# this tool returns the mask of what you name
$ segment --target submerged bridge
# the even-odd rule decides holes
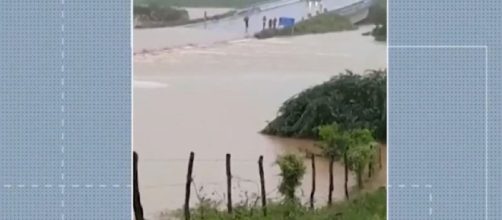
[[[306,19],[309,13],[312,13],[308,0],[279,0],[255,5],[241,10],[233,16],[223,19],[188,25],[185,27],[200,28],[219,31],[243,33],[245,35],[251,35],[262,30],[262,21],[263,17],[269,18],[290,17],[296,20]],[[364,19],[367,15],[369,7],[373,1],[371,0],[315,0],[322,4],[324,9],[338,13],[343,16],[349,16],[352,22],[356,22]],[[245,16],[249,17],[249,26],[248,31],[246,34],[243,19]]]

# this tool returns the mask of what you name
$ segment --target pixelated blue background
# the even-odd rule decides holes
[[[1,0],[0,5],[0,194],[0,219],[131,219],[131,38],[131,1],[119,1],[21,0]]]
[[[389,219],[502,219],[502,174],[502,77],[500,73],[502,32],[502,1],[494,0],[481,1],[473,0],[407,0],[389,0],[389,36],[389,92],[388,96],[389,126],[388,148],[389,152],[389,202],[388,213]]]

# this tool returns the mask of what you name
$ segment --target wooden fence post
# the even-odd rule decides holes
[[[372,177],[373,165],[374,158],[375,157],[371,156],[370,159],[368,166],[368,178],[371,178]],[[373,150],[373,145],[370,145],[370,149]]]
[[[267,216],[266,199],[265,181],[264,177],[263,162],[263,156],[260,156],[258,161],[259,167],[260,180],[261,188],[261,195],[262,205],[263,215],[266,216]]]
[[[186,183],[186,190],[184,208],[184,212],[185,220],[190,220],[190,211],[189,206],[190,194],[191,184],[193,179],[192,178],[193,165],[194,157],[194,152],[191,152],[190,155],[188,166],[187,176]]]
[[[379,166],[381,170],[383,166],[382,163],[382,155],[381,148],[383,147],[379,146],[378,150],[379,158]]]
[[[332,204],[332,194],[334,189],[333,180],[333,175],[334,157],[332,156],[330,156],[329,167],[329,190],[328,201],[328,205],[331,206]]]
[[[345,150],[344,155],[344,172],[345,170],[344,177],[344,182],[345,196],[347,200],[349,199],[348,184],[348,173],[349,175],[348,162],[347,153]]]
[[[138,156],[136,152],[133,152],[133,205],[135,217],[135,220],[144,220],[143,209],[142,205],[141,205],[139,189],[138,178],[138,168],[137,170],[138,164]]]
[[[230,154],[226,154],[226,168],[227,186],[227,207],[228,213],[232,214],[232,195],[231,190],[232,192],[231,186],[232,182],[231,167],[230,159],[231,161],[231,156]]]
[[[311,157],[312,167],[312,188],[310,196],[310,208],[313,209],[314,209],[314,198],[316,187],[316,173],[315,160],[315,156],[313,153]]]

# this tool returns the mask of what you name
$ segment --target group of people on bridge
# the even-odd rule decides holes
[[[268,19],[268,29],[276,29],[278,26],[278,19],[276,17]],[[265,16],[263,16],[262,21],[262,28],[264,31],[267,27],[267,17]],[[249,17],[247,16],[245,17],[244,18],[244,22],[246,30],[247,31],[249,27]]]

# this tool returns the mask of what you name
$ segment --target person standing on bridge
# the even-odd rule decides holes
[[[272,28],[273,19],[269,19],[268,24],[269,29],[273,29]]]
[[[263,24],[261,25],[263,25],[262,29],[264,30],[266,28],[266,24],[267,20],[266,16],[263,16]]]
[[[204,11],[204,28],[207,28],[207,22],[208,18],[207,11]]]
[[[244,20],[246,32],[248,31],[249,25],[249,18],[250,17],[246,16],[245,15]]]
[[[277,27],[277,20],[278,22],[277,18],[274,18],[273,21],[273,29],[276,29]]]

